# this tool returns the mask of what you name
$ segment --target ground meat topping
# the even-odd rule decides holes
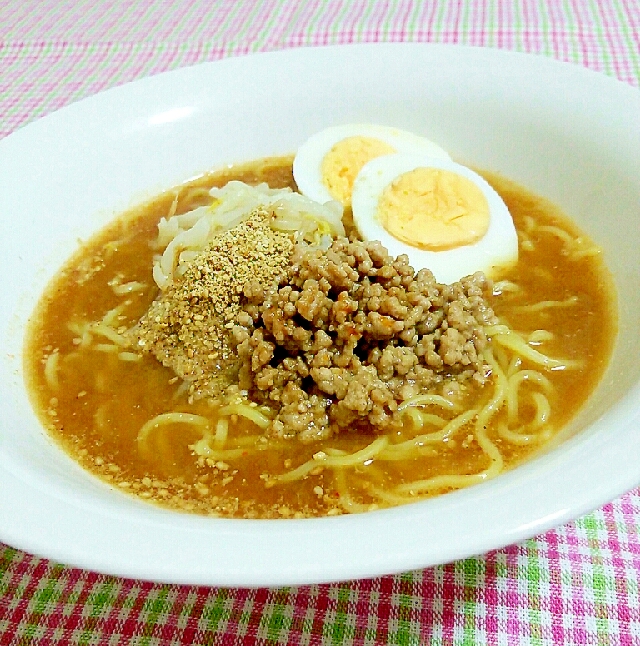
[[[266,293],[285,279],[294,244],[288,235],[274,231],[269,224],[270,213],[258,209],[239,225],[217,236],[203,251],[185,265],[184,274],[156,299],[148,311],[131,332],[133,343],[139,350],[152,353],[165,365],[172,368],[176,374],[189,383],[191,394],[196,397],[217,397],[237,379],[240,361],[230,343],[233,326],[238,323],[252,325],[253,319],[243,306],[248,296],[255,301],[262,302]],[[268,345],[261,345],[256,352],[256,368],[269,362]]]
[[[427,269],[414,273],[406,256],[391,258],[380,243],[351,241],[340,237],[325,253],[296,246],[283,287],[264,292],[249,286],[244,291],[246,302],[242,316],[236,317],[232,340],[240,361],[238,386],[254,401],[274,407],[278,411],[270,429],[274,435],[305,440],[325,438],[334,433],[364,426],[381,431],[399,422],[398,404],[445,381],[483,380],[488,372],[481,355],[486,342],[483,326],[497,321],[488,301],[492,286],[481,272],[450,285],[439,285]]]
[[[438,284],[429,270],[414,272],[405,255],[393,259],[380,243],[337,238],[326,251],[315,250],[304,244],[294,244],[289,236],[271,229],[269,212],[257,208],[243,223],[217,236],[196,258],[185,263],[183,274],[163,292],[129,334],[140,351],[152,353],[188,384],[191,397],[207,397],[223,402],[241,393],[275,411],[268,433],[281,438],[296,437],[304,441],[325,438],[342,431],[363,429],[381,432],[401,423],[399,405],[416,395],[473,378],[481,383],[489,372],[481,357],[486,341],[482,326],[497,322],[488,300],[492,287],[481,272],[450,285]]]

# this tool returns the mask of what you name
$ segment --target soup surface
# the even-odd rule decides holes
[[[365,427],[315,442],[264,437],[258,424],[242,413],[231,413],[221,428],[219,408],[206,399],[194,399],[177,376],[152,356],[120,344],[121,334],[139,322],[159,293],[151,275],[159,219],[174,211],[179,214],[211,201],[207,189],[235,180],[295,188],[289,158],[267,160],[206,175],[118,218],[79,250],[49,286],[33,317],[26,341],[25,368],[32,401],[50,435],[86,469],[116,488],[164,506],[188,512],[250,518],[304,517],[362,511],[402,503],[482,481],[529,458],[548,444],[584,403],[603,373],[616,333],[615,295],[599,251],[556,207],[503,178],[483,173],[506,202],[519,234],[519,262],[496,279],[491,305],[500,322],[526,341],[515,350],[507,343],[493,349],[491,388],[470,382],[457,394],[462,412],[455,415],[436,402],[425,403],[385,440]],[[486,423],[477,426],[486,410]]]

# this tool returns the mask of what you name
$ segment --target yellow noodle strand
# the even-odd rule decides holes
[[[552,225],[540,225],[535,228],[538,233],[548,233],[560,239],[567,245],[572,245],[575,243],[575,239],[570,233],[563,229],[559,227]]]
[[[492,337],[498,334],[507,334],[511,332],[511,328],[507,325],[503,323],[499,324],[491,325],[484,326],[483,331],[487,337]]]
[[[485,427],[479,424],[476,424],[475,438],[479,446],[491,461],[491,466],[482,473],[483,479],[488,479],[496,476],[503,470],[504,464],[503,458],[501,453],[494,443],[489,439]]]
[[[303,478],[313,470],[319,467],[344,467],[355,466],[375,457],[379,453],[388,445],[388,439],[385,435],[378,438],[362,449],[353,453],[345,455],[335,455],[331,456],[324,452],[318,452],[309,460],[291,471],[271,477],[269,482],[273,484],[289,482]]]
[[[213,440],[213,444],[216,449],[222,449],[226,441],[228,436],[229,426],[228,420],[224,419],[219,419],[216,425],[216,430],[215,435]]]
[[[58,350],[54,350],[46,359],[44,369],[44,374],[46,382],[49,388],[54,391],[58,390],[60,385],[59,380],[59,363],[60,356]]]
[[[517,293],[522,291],[521,287],[515,283],[511,281],[507,280],[502,280],[495,283],[493,287],[493,295],[499,295],[505,293]]]
[[[512,444],[519,446],[527,445],[539,441],[539,435],[535,433],[531,434],[528,434],[518,430],[511,430],[504,424],[499,424],[497,431],[499,437],[504,440]]]
[[[546,441],[550,436],[552,431],[547,425],[550,414],[550,404],[547,397],[543,394],[535,391],[531,396],[536,407],[536,413],[532,422],[528,425],[514,429],[508,428],[507,424],[502,423],[498,425],[498,435],[503,439],[515,445],[524,445],[533,443]]]
[[[131,281],[126,283],[120,284],[115,284],[111,285],[113,292],[117,295],[123,295],[135,292],[141,292],[146,288],[147,284],[139,281]]]
[[[574,295],[562,301],[550,300],[540,301],[534,304],[530,305],[514,306],[512,309],[523,312],[538,312],[554,308],[561,308],[575,306],[579,301],[579,297]]]
[[[378,506],[374,504],[365,504],[355,502],[349,493],[344,472],[338,471],[335,476],[336,489],[339,495],[338,502],[343,509],[349,513],[362,513],[373,510]]]
[[[388,445],[389,441],[387,436],[381,436],[362,449],[353,453],[342,456],[330,456],[321,452],[316,453],[313,458],[317,465],[319,463],[329,467],[336,467],[355,466],[375,457],[379,453]]]
[[[398,410],[401,411],[411,406],[423,406],[432,405],[451,410],[456,409],[456,403],[443,396],[435,394],[424,394],[422,395],[417,395],[403,402],[398,406]]]
[[[437,428],[442,428],[447,422],[447,420],[440,416],[430,413],[426,413],[414,406],[409,406],[403,410],[405,417],[409,417],[411,419],[416,430],[420,430],[429,425],[434,426]]]
[[[266,483],[267,486],[295,481],[306,477],[313,470],[319,467],[320,465],[312,459],[311,459],[292,470],[282,474],[271,476]]]
[[[409,418],[412,422],[412,426],[417,430],[421,430],[424,424],[424,420],[419,410],[414,407],[409,407],[404,411],[405,418]]]
[[[522,364],[520,357],[516,355],[514,355],[509,362],[507,367],[506,372],[507,377],[510,377],[520,371],[520,367]],[[498,359],[498,364],[502,366],[507,362],[502,362]]]
[[[138,443],[145,442],[151,432],[162,426],[173,424],[186,424],[203,427],[209,426],[209,420],[205,417],[193,414],[178,412],[171,412],[169,413],[159,414],[144,424],[139,431],[137,437]]]
[[[120,347],[116,345],[112,344],[93,344],[90,348],[96,351],[115,354],[120,351]]]
[[[168,219],[174,216],[177,210],[177,209],[179,198],[180,191],[178,190],[176,193],[174,198],[171,204],[168,212],[166,218]]]
[[[478,413],[478,409],[471,409],[457,416],[448,423],[439,431],[427,434],[423,434],[397,444],[390,444],[380,453],[380,457],[400,451],[405,451],[410,448],[416,448],[431,443],[438,443],[451,438],[458,431],[473,419]]]
[[[514,332],[510,331],[507,333],[501,332],[492,336],[492,340],[520,354],[523,358],[549,369],[576,369],[583,366],[584,362],[576,360],[555,359],[547,356],[531,347]]]
[[[267,428],[271,422],[269,417],[255,407],[248,404],[240,403],[235,403],[224,406],[219,410],[219,414],[224,416],[237,415],[250,420],[263,430]]]
[[[469,474],[457,475],[445,474],[431,477],[427,479],[414,481],[397,486],[394,491],[398,493],[402,493],[414,495],[431,492],[439,490],[452,490],[459,489],[474,484],[478,484],[486,479],[484,473],[478,474]]]
[[[507,406],[507,416],[510,424],[514,423],[518,416],[519,408],[519,390],[522,382],[527,381],[537,384],[547,392],[551,392],[553,387],[550,381],[538,371],[530,370],[521,370],[509,378],[508,383]]]
[[[433,444],[423,444],[421,445],[413,445],[397,448],[393,447],[389,447],[376,456],[376,460],[388,462],[435,457],[441,454]]]
[[[187,393],[189,389],[190,385],[190,381],[182,381],[173,393],[172,398],[174,400],[178,399]]]
[[[106,324],[100,323],[96,323],[89,328],[91,333],[106,338],[121,347],[126,347],[130,344],[126,337],[120,334]]]
[[[118,322],[118,317],[121,315],[128,305],[130,305],[131,301],[126,300],[114,308],[108,311],[103,317],[101,321],[103,325],[111,327]]]
[[[534,422],[535,427],[541,428],[548,423],[551,412],[551,406],[547,397],[541,393],[533,392],[532,397],[536,406],[536,416]]]
[[[502,405],[506,398],[508,384],[506,376],[492,355],[491,351],[487,351],[485,357],[488,363],[491,365],[494,376],[494,393],[488,403],[481,409],[476,422],[476,427],[485,427],[488,423],[489,419],[495,414]]]
[[[596,256],[602,253],[602,249],[596,246],[592,246],[581,250],[572,250],[569,256],[569,260],[576,261],[582,260],[583,258]]]
[[[121,360],[131,362],[136,362],[142,360],[142,355],[133,352],[123,351],[118,353],[118,358]]]
[[[435,414],[425,413],[421,411],[416,411],[416,409],[408,409],[407,412],[410,410],[415,411],[421,418],[423,427],[429,425],[435,426],[440,428],[447,424],[447,420]]]
[[[473,484],[479,483],[496,476],[503,470],[503,458],[497,447],[488,439],[484,426],[476,422],[475,440],[491,462],[490,466],[479,474],[446,474],[436,476],[426,479],[403,484],[396,487],[395,492],[415,495],[419,493],[427,493],[435,490],[456,489]]]
[[[527,340],[530,343],[540,343],[553,340],[556,336],[551,332],[547,330],[539,329],[535,330],[528,335]]]

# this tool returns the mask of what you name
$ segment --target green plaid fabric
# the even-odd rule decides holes
[[[57,564],[0,544],[0,646],[88,644],[104,645],[261,644],[612,644],[640,644],[640,492],[636,489],[591,514],[525,543],[448,565],[398,575],[339,584],[277,589],[234,589],[165,585],[110,577]],[[112,86],[179,67],[247,53],[301,46],[365,42],[439,42],[495,47],[535,53],[583,65],[639,87],[640,83],[640,0],[438,0],[368,0],[240,0],[163,2],[159,0],[90,2],[82,0],[6,0],[0,4],[0,137],[62,106]]]

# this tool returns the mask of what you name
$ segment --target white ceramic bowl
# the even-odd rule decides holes
[[[364,45],[294,50],[235,59],[183,69],[116,88],[72,105],[24,128],[0,142],[0,216],[2,227],[0,306],[0,539],[10,545],[73,565],[124,576],[170,582],[253,586],[306,583],[372,576],[436,564],[484,552],[529,537],[593,509],[640,483],[640,333],[640,223],[640,93],[635,89],[579,67],[530,56],[488,49],[419,45]],[[230,163],[294,151],[309,135],[329,125],[344,122],[370,122],[393,125],[427,136],[467,163],[497,171],[560,204],[604,249],[620,295],[620,334],[610,368],[589,403],[567,431],[572,437],[550,452],[486,484],[413,505],[361,515],[311,520],[253,521],[209,519],[165,511],[127,497],[86,474],[48,439],[31,410],[23,384],[21,357],[24,325],[47,281],[75,248],[78,239],[88,236],[124,208],[207,169]]]

